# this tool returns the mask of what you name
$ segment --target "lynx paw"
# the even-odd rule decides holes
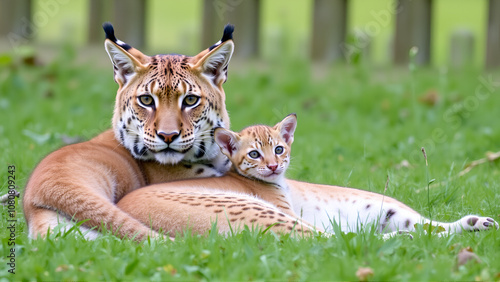
[[[491,218],[487,217],[483,217],[472,215],[471,215],[463,217],[460,221],[460,222],[464,231],[471,231],[471,232],[487,230],[492,229],[498,229],[499,225],[496,221]]]

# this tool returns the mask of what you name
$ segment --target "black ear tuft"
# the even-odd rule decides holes
[[[233,39],[233,37],[232,35],[234,31],[234,25],[228,24],[224,27],[223,35],[221,41],[221,42],[225,42],[225,41]]]
[[[129,44],[123,42],[115,37],[114,30],[114,29],[111,23],[109,22],[104,22],[102,26],[105,32],[106,36],[106,38],[110,40],[121,47],[125,50],[127,50],[127,51],[132,48]]]
[[[210,47],[209,46],[209,51],[211,51],[222,43],[228,40],[232,40],[233,39],[232,35],[234,31],[234,25],[228,24],[224,27],[223,35],[220,41]]]
[[[117,39],[114,34],[114,29],[111,23],[109,22],[104,22],[102,26],[105,32],[106,36],[106,38],[111,40],[112,41],[116,43]]]

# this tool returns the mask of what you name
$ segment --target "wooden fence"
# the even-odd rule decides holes
[[[237,56],[244,58],[259,56],[260,16],[261,0],[203,0],[202,47],[210,46],[215,38],[220,37],[220,31],[226,23],[231,22],[237,26],[238,31],[235,35]],[[352,54],[363,50],[369,38],[358,38],[358,42],[350,42],[347,38],[347,12],[349,8],[349,0],[311,0],[313,6],[312,29],[310,41],[311,60],[329,62],[349,59]],[[395,29],[392,59],[395,64],[407,64],[409,60],[409,49],[415,45],[419,50],[415,59],[418,64],[429,64],[431,57],[431,43],[433,2],[440,0],[394,0]],[[138,47],[144,46],[144,35],[147,0],[88,0],[90,8],[88,18],[89,42],[100,42],[102,38],[102,32],[95,22],[101,22],[111,18],[116,25],[127,32],[122,35],[124,41]],[[0,36],[7,36],[13,33],[21,34],[22,19],[32,19],[31,0],[0,0]],[[488,0],[487,38],[484,62],[487,68],[500,67],[500,0]],[[468,52],[470,48],[457,48],[453,51],[456,57],[471,56]],[[458,33],[458,42],[463,41]]]

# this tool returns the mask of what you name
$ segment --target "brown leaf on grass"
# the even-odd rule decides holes
[[[474,253],[471,247],[467,247],[461,250],[460,250],[457,256],[457,266],[461,266],[466,264],[471,261],[475,262],[476,263],[481,263],[481,261],[479,257]]]
[[[428,90],[427,93],[422,96],[419,97],[419,102],[420,102],[428,106],[433,106],[437,104],[439,102],[440,98],[439,94],[436,90],[432,89],[430,90]]]
[[[357,271],[356,272],[356,276],[359,280],[360,281],[368,281],[369,278],[373,277],[374,274],[373,269],[372,269],[368,267],[359,267]]]

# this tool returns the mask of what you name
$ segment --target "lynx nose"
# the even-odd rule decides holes
[[[275,172],[278,166],[277,164],[273,164],[271,165],[267,165],[267,166],[270,170],[274,172],[274,170]]]
[[[164,142],[168,144],[172,143],[175,139],[179,137],[179,132],[173,131],[175,132],[166,133],[161,131],[156,134],[161,138],[162,138]]]

